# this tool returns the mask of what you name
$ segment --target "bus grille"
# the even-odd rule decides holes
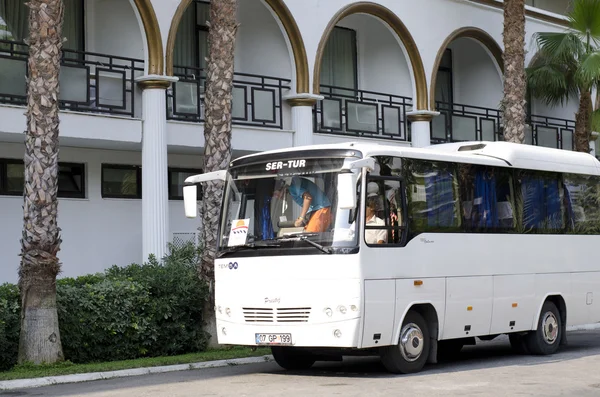
[[[242,308],[244,316],[246,322],[255,323],[271,323],[275,322],[280,323],[289,323],[308,322],[311,308],[307,307],[300,308]]]

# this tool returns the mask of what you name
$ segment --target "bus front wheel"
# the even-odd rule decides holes
[[[293,347],[287,347],[273,346],[271,349],[274,359],[278,365],[287,370],[303,370],[311,368],[316,361],[314,357],[311,353],[303,351]]]
[[[381,360],[386,369],[391,372],[405,374],[418,372],[423,368],[429,355],[430,347],[430,337],[427,324],[421,315],[415,311],[409,311],[405,318],[400,333],[398,344],[382,348],[381,355]]]

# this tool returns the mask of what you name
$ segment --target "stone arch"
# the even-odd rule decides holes
[[[378,19],[388,25],[402,43],[410,61],[409,63],[412,69],[413,87],[416,91],[416,95],[415,102],[417,110],[427,110],[427,82],[422,60],[419,51],[415,42],[407,28],[395,13],[389,9],[381,5],[370,2],[357,2],[346,7],[337,12],[327,26],[320,40],[316,56],[313,77],[313,93],[317,95],[320,91],[320,80],[321,64],[324,50],[330,35],[337,23],[346,17],[355,14],[368,14]]]
[[[432,73],[430,91],[430,108],[435,111],[435,94],[437,79],[437,73],[445,51],[448,46],[455,40],[461,38],[468,38],[476,40],[486,48],[494,59],[497,66],[502,74],[504,73],[503,53],[502,49],[496,41],[486,32],[481,29],[474,27],[464,27],[456,30],[449,35],[445,40],[438,51],[435,62],[433,66]]]
[[[304,43],[298,26],[290,11],[283,0],[263,0],[266,4],[277,16],[284,29],[290,44],[293,55],[296,74],[296,89],[297,93],[309,93],[309,83],[308,62]],[[173,75],[173,57],[176,37],[180,22],[188,6],[191,4],[192,0],[181,0],[173,18],[169,32],[166,53],[166,73],[169,77]]]
[[[143,30],[146,38],[147,54],[147,73],[151,75],[162,75],[164,72],[164,55],[160,28],[158,22],[151,0],[129,0],[133,2],[141,20],[143,26]]]

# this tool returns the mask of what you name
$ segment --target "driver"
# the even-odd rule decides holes
[[[291,178],[280,179],[276,181],[274,190],[273,197],[278,199],[282,198],[286,188],[294,201],[302,208],[300,216],[295,220],[295,227],[305,226],[305,232],[325,232],[330,225],[332,219],[331,212],[331,203],[323,191],[313,182],[305,178],[300,178],[295,176]]]

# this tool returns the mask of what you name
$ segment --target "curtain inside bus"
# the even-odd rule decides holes
[[[533,175],[524,175],[521,181],[521,191],[523,199],[523,224],[526,228],[539,229],[558,229],[562,227],[562,217],[560,193],[559,189],[558,180],[554,178],[547,178],[543,176]]]

